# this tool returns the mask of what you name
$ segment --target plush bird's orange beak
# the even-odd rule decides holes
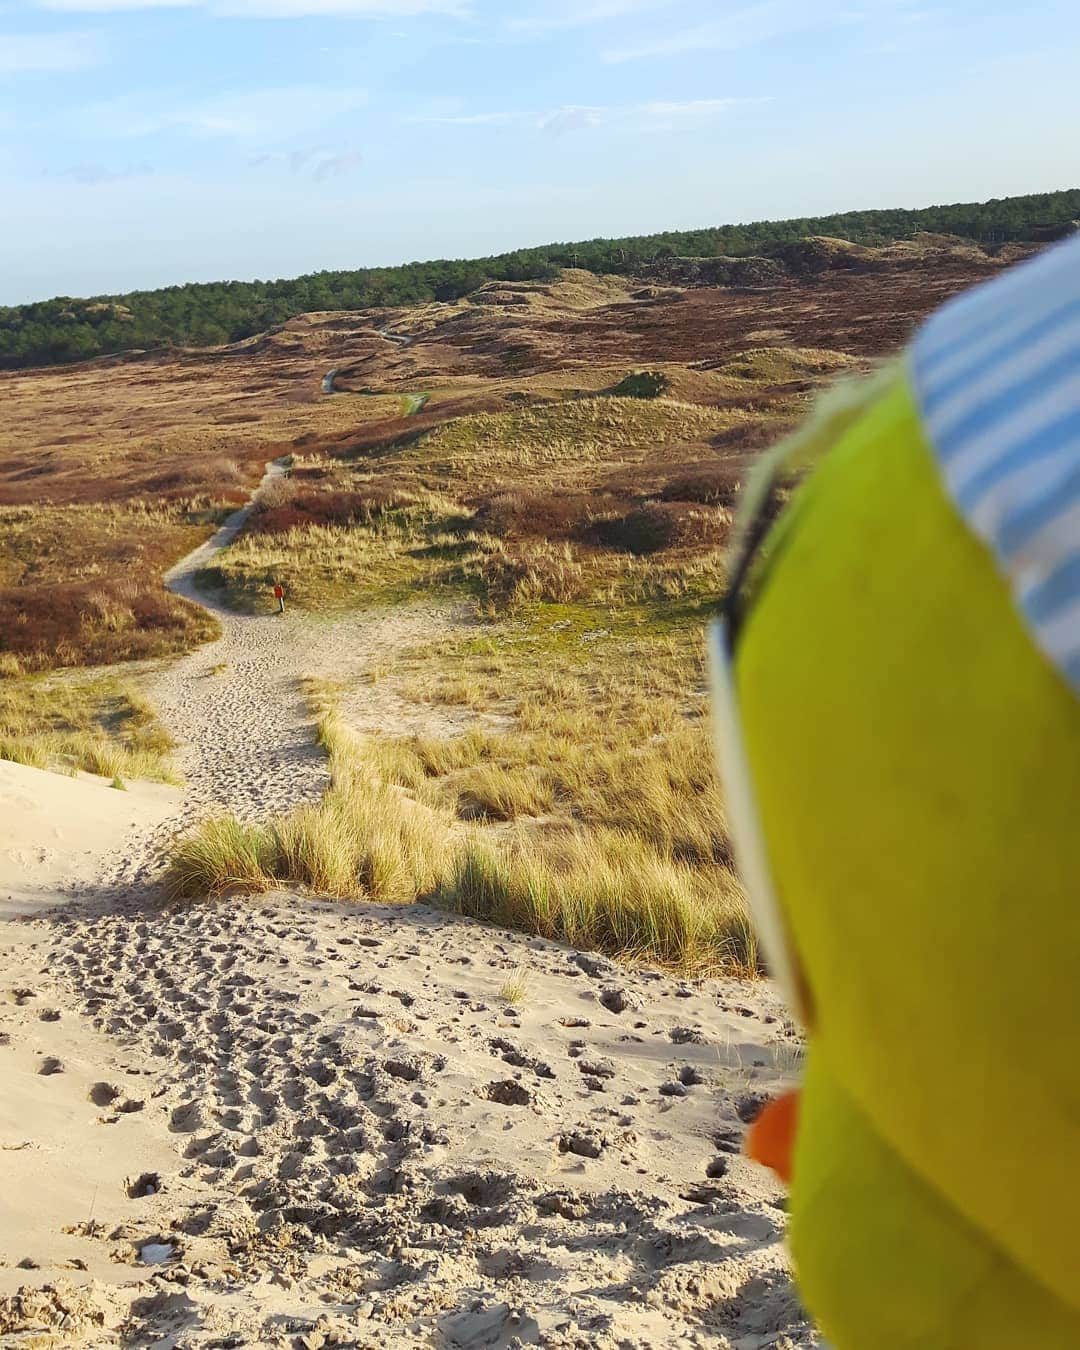
[[[791,1179],[793,1150],[798,1126],[800,1091],[796,1089],[770,1101],[752,1123],[744,1141],[743,1152],[750,1158],[772,1169],[787,1184]]]

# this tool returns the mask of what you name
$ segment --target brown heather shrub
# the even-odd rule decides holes
[[[260,491],[255,509],[256,516],[279,508],[291,505],[296,495],[296,487],[291,480],[283,477],[277,477],[269,481]]]
[[[716,548],[725,542],[733,519],[732,514],[724,508],[652,501],[644,504],[623,515],[597,519],[592,522],[591,531],[597,541],[604,546],[638,556],[645,556],[667,549],[692,547]]]
[[[639,556],[656,552],[671,546],[675,539],[674,517],[660,508],[658,503],[648,503],[622,516],[598,519],[593,522],[592,529],[597,539],[602,545]]]
[[[738,422],[713,437],[710,442],[714,450],[756,452],[770,448],[797,425],[798,419],[769,417],[757,417]],[[752,464],[752,456],[746,464]]]
[[[376,488],[360,491],[304,492],[291,482],[276,480],[265,490],[245,532],[249,534],[282,534],[293,528],[309,526],[362,525],[371,526],[395,512],[404,512],[416,506],[419,500],[416,494]]]
[[[744,484],[745,470],[741,464],[722,463],[714,466],[705,465],[671,479],[664,486],[661,492],[662,500],[669,502],[692,502],[729,507],[734,507]]]
[[[100,665],[179,652],[216,634],[216,623],[205,611],[190,605],[153,583],[142,588],[128,578],[64,585],[47,585],[0,588],[0,632],[5,650],[18,658],[29,669],[42,669],[48,666]]]
[[[553,541],[579,539],[587,534],[592,517],[600,512],[619,509],[624,503],[618,496],[602,493],[574,492],[546,492],[518,490],[495,494],[472,503],[474,509],[473,528],[507,540],[541,539]]]

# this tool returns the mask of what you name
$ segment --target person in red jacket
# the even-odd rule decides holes
[[[283,587],[280,583],[276,583],[273,588],[273,594],[278,603],[278,612],[284,615],[285,609],[285,592]]]

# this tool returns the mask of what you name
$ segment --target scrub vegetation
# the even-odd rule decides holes
[[[476,727],[457,736],[358,735],[339,709],[347,690],[311,685],[333,784],[320,803],[261,823],[214,817],[176,845],[167,885],[176,899],[295,883],[332,895],[394,903],[424,902],[588,948],[696,974],[754,970],[757,958],[713,767],[702,667],[702,627],[723,585],[725,548],[740,486],[757,452],[796,421],[814,389],[837,372],[864,368],[856,358],[826,349],[751,349],[707,372],[675,367],[596,378],[593,389],[519,383],[524,405],[472,412],[468,397],[437,402],[420,430],[309,444],[296,450],[289,475],[264,495],[241,536],[199,578],[232,606],[268,610],[273,580],[281,579],[293,603],[316,611],[437,600],[467,604],[478,620],[472,635],[400,653],[378,682],[415,706],[455,706],[475,713]]]
[[[243,501],[271,459],[290,470],[270,483],[240,535],[198,575],[223,604],[252,614],[271,610],[275,582],[286,587],[289,637],[311,634],[341,611],[417,605],[406,647],[379,651],[338,686],[309,687],[333,782],[319,802],[263,820],[214,816],[174,845],[167,885],[177,900],[295,883],[329,895],[407,905],[418,900],[569,943],[694,974],[758,966],[712,765],[701,635],[725,582],[726,552],[742,487],[760,453],[799,422],[819,390],[839,376],[859,377],[899,346],[930,308],[1029,250],[926,235],[875,248],[865,231],[852,240],[772,237],[768,253],[684,258],[662,245],[636,273],[633,248],[582,248],[578,267],[531,276],[516,263],[467,287],[419,280],[409,308],[332,311],[344,293],[330,279],[306,289],[307,310],[270,330],[214,350],[142,353],[47,370],[0,373],[10,441],[0,471],[0,752],[39,765],[90,767],[120,781],[167,773],[167,744],[115,672],[64,669],[181,652],[215,634],[210,616],[162,590],[161,575]]]
[[[166,564],[195,545],[206,530],[206,512],[136,503],[128,506],[113,504],[0,507],[0,654],[11,667],[30,672],[65,666],[103,665],[178,653],[215,635],[218,627],[206,612],[164,591],[159,577]]]

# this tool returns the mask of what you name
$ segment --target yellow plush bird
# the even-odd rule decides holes
[[[777,1101],[751,1131],[749,1151],[791,1178],[791,1245],[802,1298],[838,1350],[1076,1350],[1080,1345],[1080,636],[1080,241],[1071,241],[943,307],[921,330],[903,360],[783,447],[750,497],[724,614],[711,637],[720,757],[737,846],[768,958],[808,1031],[807,1069],[800,1096]],[[798,461],[817,460],[778,519],[767,507],[769,476]]]

